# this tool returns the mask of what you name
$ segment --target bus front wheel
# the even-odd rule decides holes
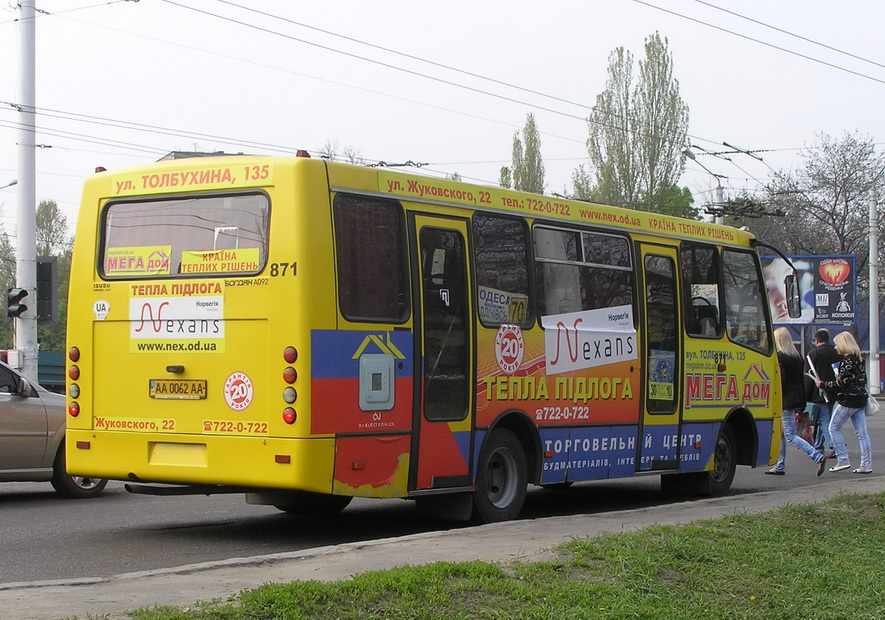
[[[663,492],[675,495],[695,495],[720,496],[725,494],[730,488],[736,471],[737,459],[736,441],[731,427],[723,427],[718,437],[713,456],[713,468],[709,471],[678,474],[669,474],[661,476],[661,487]]]
[[[521,443],[510,430],[500,429],[493,432],[486,440],[481,452],[478,466],[474,496],[474,515],[478,521],[485,523],[504,521],[516,518],[521,510],[527,494],[527,462]]]
[[[737,461],[737,450],[735,437],[731,427],[725,426],[721,431],[715,448],[713,469],[709,473],[709,481],[710,485],[709,494],[713,496],[721,496],[729,490],[735,476]]]

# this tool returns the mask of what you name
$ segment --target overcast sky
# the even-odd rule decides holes
[[[36,41],[38,132],[37,199],[55,199],[73,224],[83,179],[99,165],[110,169],[152,162],[171,150],[291,154],[302,148],[314,154],[328,142],[357,151],[369,161],[420,162],[428,175],[460,173],[465,180],[496,185],[501,165],[509,165],[513,137],[532,111],[541,135],[548,193],[570,191],[572,170],[586,161],[587,114],[605,85],[610,52],[621,45],[640,60],[645,38],[656,31],[668,39],[681,94],[690,109],[690,140],[701,164],[723,177],[726,196],[757,189],[777,170],[801,167],[801,151],[822,132],[838,138],[848,132],[884,142],[882,97],[885,85],[885,4],[880,0],[544,0],[374,0],[116,0],[37,0]],[[0,7],[0,185],[16,179],[16,102],[19,97],[19,29],[13,0]],[[712,200],[716,179],[690,160],[681,183],[692,189],[698,205]],[[0,190],[0,224],[14,234],[17,192],[11,187]],[[763,162],[741,153],[722,158],[701,153],[728,150],[722,142],[756,152]]]

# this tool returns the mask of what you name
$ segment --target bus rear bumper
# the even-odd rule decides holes
[[[296,489],[326,493],[332,491],[334,467],[334,438],[282,438],[237,436],[173,435],[156,433],[102,432],[68,429],[66,438],[67,469],[72,474],[136,482],[154,482],[174,484]]]

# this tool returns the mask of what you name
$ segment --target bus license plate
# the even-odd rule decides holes
[[[151,379],[149,385],[149,395],[151,398],[164,399],[183,399],[188,400],[205,399],[207,392],[207,381],[200,379],[191,380],[155,379]]]

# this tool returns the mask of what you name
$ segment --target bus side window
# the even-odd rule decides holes
[[[539,308],[542,315],[552,315],[633,304],[633,287],[632,264],[629,241],[623,236],[592,232],[556,229],[544,226],[535,226],[533,230],[536,262],[536,283]]]
[[[527,227],[524,222],[516,219],[477,213],[473,216],[472,231],[478,293],[477,304],[480,321],[487,326],[496,326],[506,323],[529,326],[535,321],[529,291],[529,240]]]
[[[402,322],[408,317],[408,300],[405,248],[404,218],[401,206],[394,201],[339,194],[334,202],[335,243],[336,247],[339,303],[342,315],[349,320],[376,320],[392,322]]]
[[[684,242],[680,249],[680,258],[682,278],[682,293],[686,334],[697,337],[717,338],[722,336],[721,288],[719,262],[719,256],[715,247],[691,242]]]

